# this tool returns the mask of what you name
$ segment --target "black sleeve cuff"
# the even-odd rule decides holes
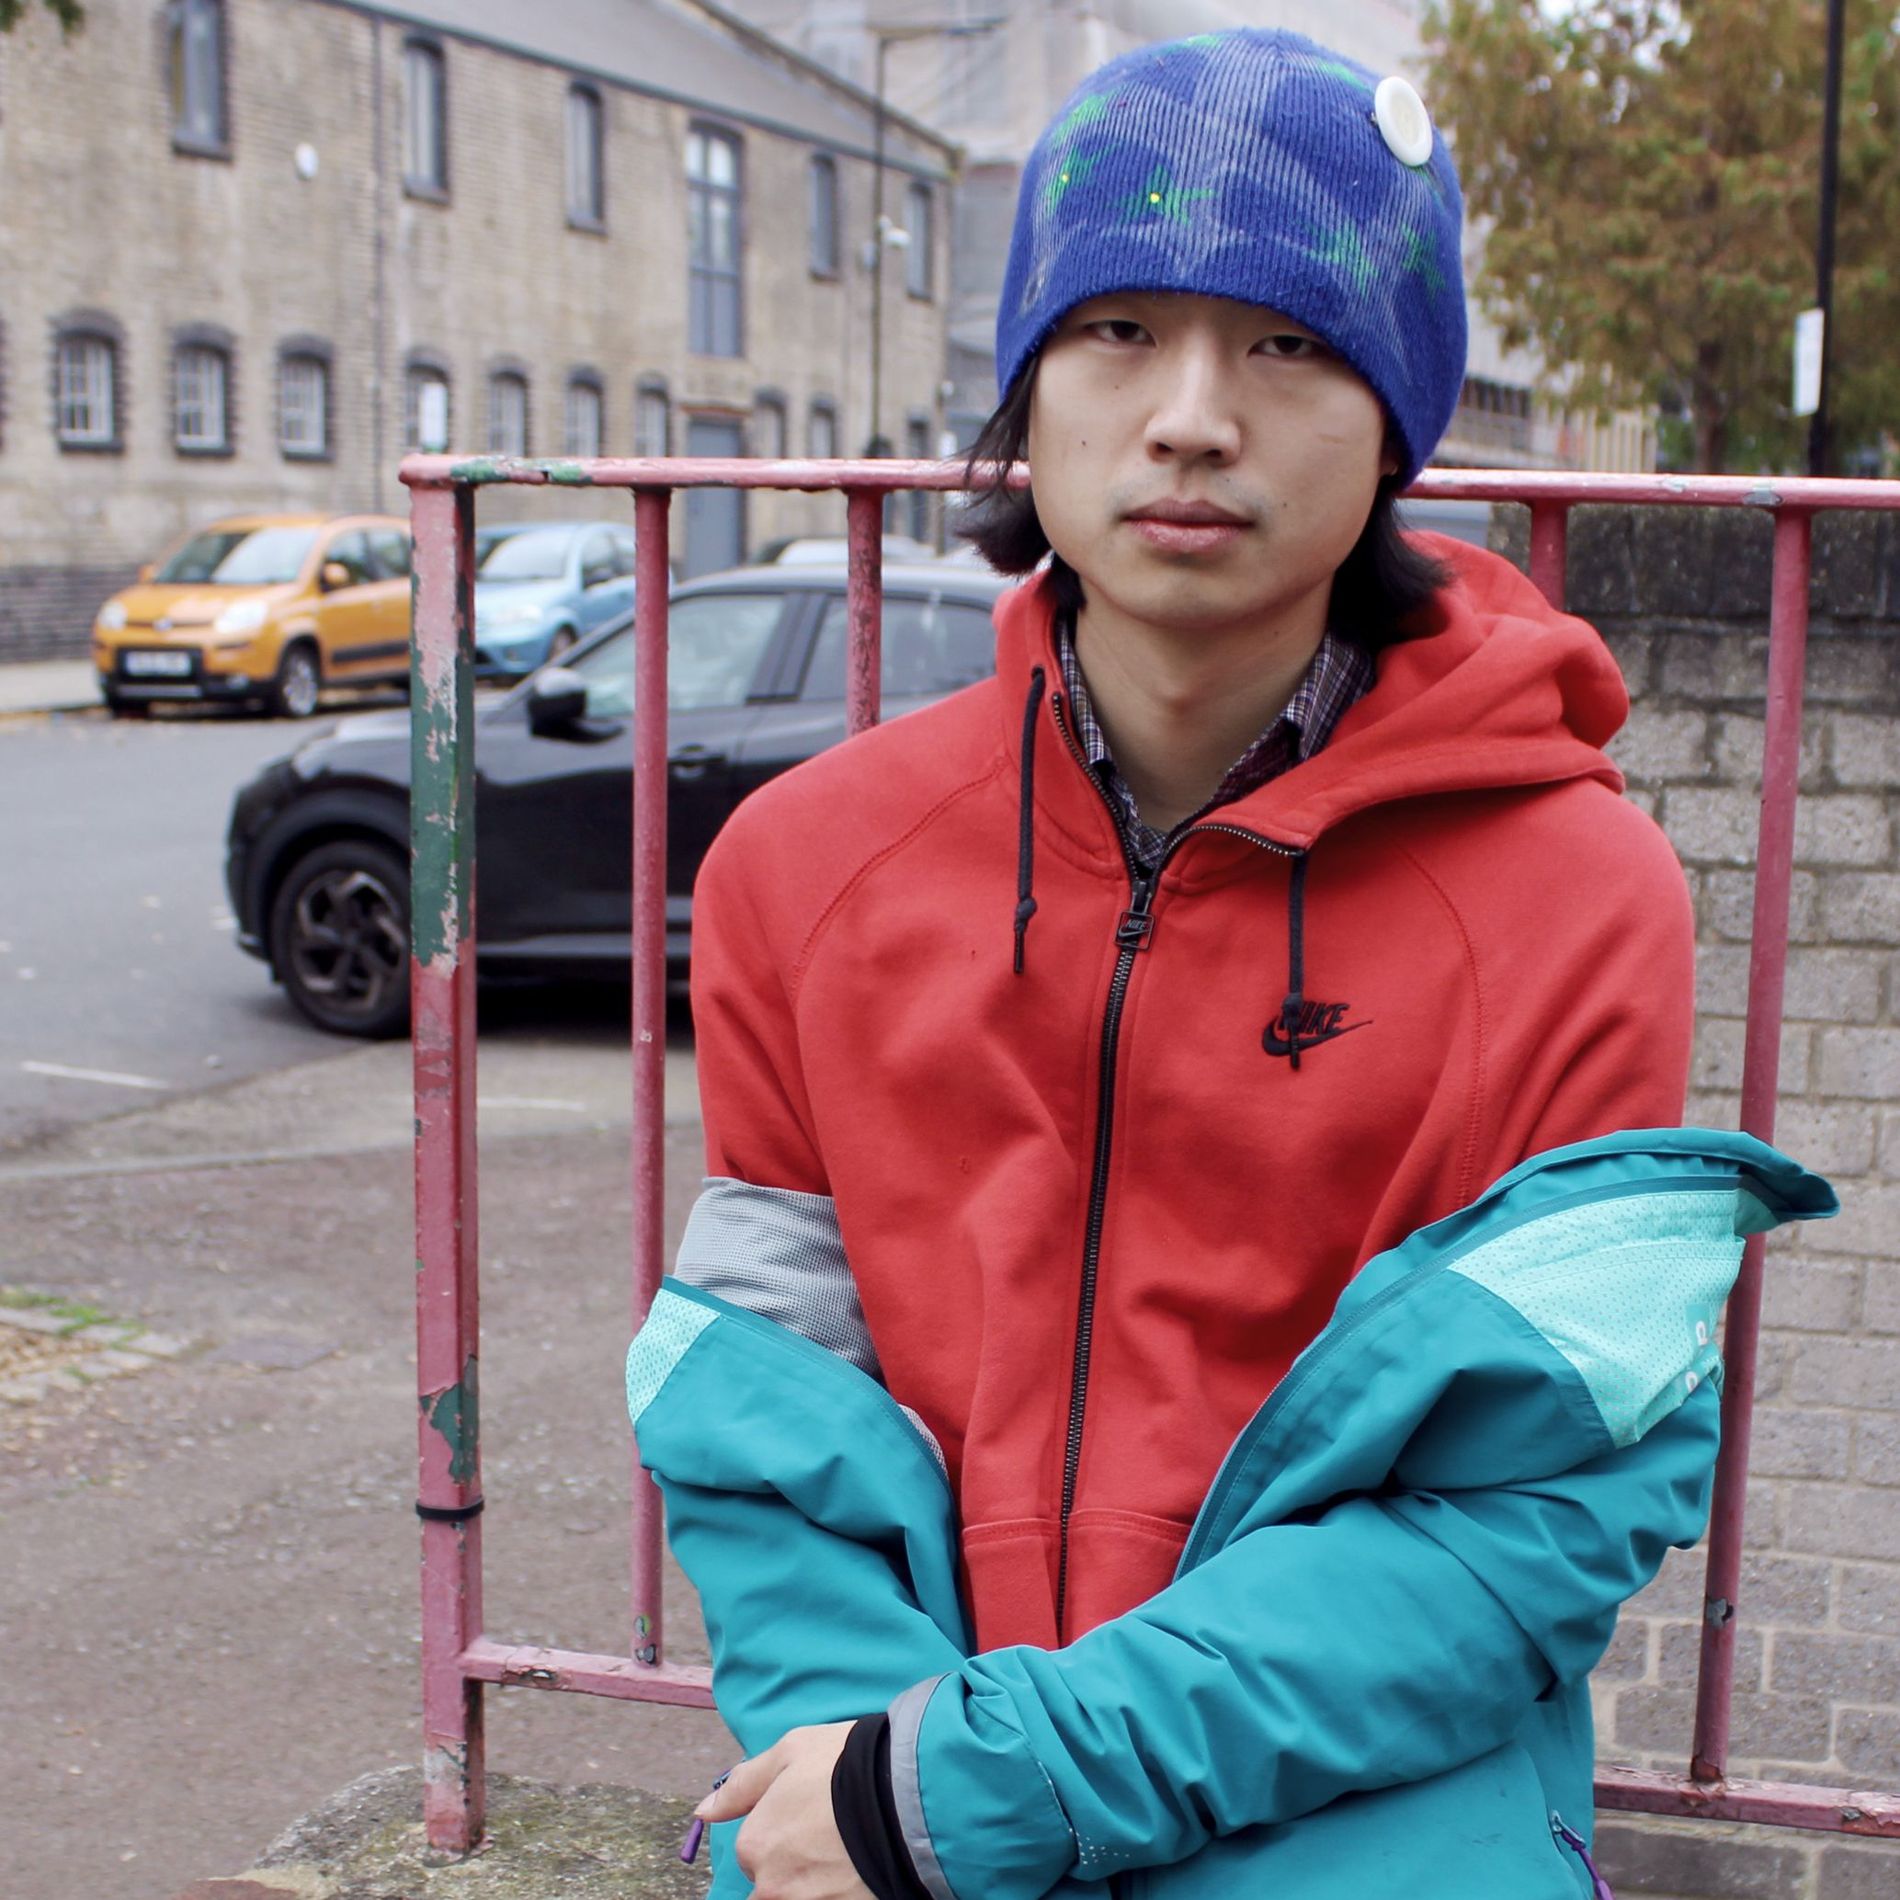
[[[831,1786],[834,1820],[843,1843],[862,1882],[878,1900],[932,1900],[915,1871],[896,1812],[891,1773],[889,1719],[882,1713],[855,1722],[834,1767]]]

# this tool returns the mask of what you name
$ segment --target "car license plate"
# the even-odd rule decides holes
[[[131,651],[122,655],[122,672],[129,677],[189,677],[193,669],[193,654],[182,651]]]

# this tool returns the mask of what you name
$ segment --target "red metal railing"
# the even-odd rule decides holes
[[[662,1276],[668,529],[672,493],[701,486],[842,492],[846,499],[849,566],[848,730],[878,719],[881,517],[887,493],[964,488],[962,464],[691,459],[545,462],[412,456],[400,472],[412,491],[415,597],[412,697],[413,980],[425,1767],[425,1822],[436,1847],[464,1851],[481,1835],[483,1816],[483,1684],[516,1683],[645,1701],[711,1707],[709,1671],[665,1661],[661,1571],[663,1520],[656,1486],[633,1466],[632,1635],[626,1657],[506,1644],[487,1636],[481,1614],[475,1114],[472,607],[474,490],[501,482],[633,489],[637,540],[633,890],[633,1323],[639,1324]],[[1552,603],[1563,603],[1568,509],[1581,502],[1742,507],[1769,510],[1775,521],[1763,778],[1740,1125],[1765,1140],[1773,1139],[1788,931],[1813,515],[1824,510],[1900,510],[1900,483],[1431,470],[1413,488],[1416,496],[1527,503],[1532,578]],[[1750,1238],[1727,1312],[1723,1436],[1710,1532],[1696,1726],[1685,1776],[1609,1766],[1599,1772],[1600,1806],[1900,1838],[1900,1796],[1726,1778],[1745,1495],[1761,1304],[1764,1239]]]

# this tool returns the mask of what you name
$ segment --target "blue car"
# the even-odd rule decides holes
[[[513,681],[524,677],[596,631],[631,621],[634,604],[634,537],[630,529],[615,523],[503,523],[478,530],[475,587],[475,666],[477,678]]]

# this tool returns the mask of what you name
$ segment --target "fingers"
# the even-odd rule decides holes
[[[711,1822],[730,1820],[750,1812],[776,1777],[781,1765],[777,1744],[759,1754],[742,1762],[730,1772],[723,1784],[704,1798],[694,1810],[695,1817]]]

